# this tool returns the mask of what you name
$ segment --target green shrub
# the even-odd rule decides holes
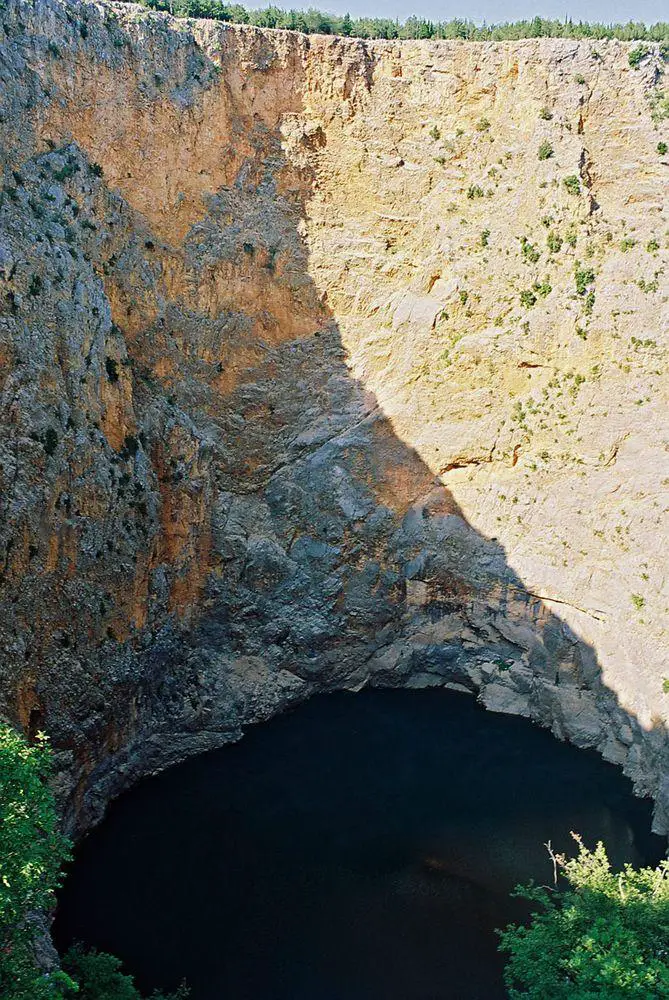
[[[579,195],[581,190],[580,185],[580,178],[576,175],[569,175],[568,177],[564,178],[563,183],[569,193],[573,195]]]
[[[527,308],[534,306],[537,300],[535,293],[530,289],[526,289],[520,292],[520,300],[521,304]]]
[[[545,160],[553,156],[554,151],[552,145],[548,140],[544,139],[541,143],[538,149],[538,160]]]
[[[669,117],[669,94],[666,90],[657,88],[649,99],[652,120],[657,124]]]
[[[487,131],[491,127],[491,123],[486,117],[482,117],[476,124],[476,130],[480,132]]]
[[[72,996],[72,1000],[125,1000],[143,1000],[135,985],[132,977],[122,972],[122,964],[119,959],[112,955],[94,950],[87,951],[77,945],[68,950],[63,957],[63,967],[68,975],[77,983],[78,989]],[[152,993],[151,1000],[185,1000],[189,995],[185,987],[181,987],[175,994]]]
[[[662,156],[666,155],[668,148],[667,143],[663,141],[659,141],[657,145],[657,152]]]
[[[575,82],[580,85],[584,85],[586,82],[585,77],[581,74],[576,74],[574,78]]]
[[[52,171],[52,175],[54,179],[60,182],[76,174],[79,170],[79,165],[73,160],[69,160],[62,167]]]
[[[649,51],[647,46],[640,44],[629,52],[628,59],[629,64],[632,68],[637,69],[644,58],[648,55]]]
[[[555,253],[559,252],[563,244],[563,241],[559,234],[555,231],[550,231],[547,236],[547,246],[550,253]]]
[[[574,274],[577,293],[580,295],[585,295],[589,285],[595,281],[595,274],[591,269],[582,267],[580,262],[576,260]]]
[[[542,107],[539,112],[539,118],[548,121],[553,119],[553,113],[546,107]]]
[[[652,237],[649,241],[646,246],[646,250],[649,252],[654,252],[660,249],[660,245],[656,238]]]
[[[70,950],[63,960],[64,971],[46,972],[37,965],[33,946],[40,930],[32,915],[54,908],[56,889],[62,884],[61,864],[70,857],[70,843],[59,833],[54,797],[48,783],[52,771],[51,754],[47,738],[39,732],[30,743],[8,724],[0,724],[0,998],[7,1000],[142,1000],[131,978],[121,973],[119,960],[110,955],[87,952],[78,947]],[[152,1000],[185,1000],[188,991],[183,988],[170,997],[155,993]]]
[[[471,185],[467,191],[467,198],[471,200],[484,197],[484,193],[482,189],[479,185]]]
[[[436,125],[431,128],[429,132],[429,136],[436,141],[441,138],[441,134],[439,129]]]
[[[537,247],[528,241],[524,235],[521,239],[521,252],[524,259],[529,263],[536,263],[540,258],[541,254]]]
[[[669,966],[666,960],[669,950],[669,862],[663,860],[656,869],[644,868],[636,870],[627,864],[620,873],[613,872],[602,843],[590,852],[577,837],[579,850],[576,858],[555,857],[556,869],[568,884],[564,892],[558,892],[546,887],[517,887],[516,894],[536,905],[528,926],[509,925],[501,934],[500,950],[509,954],[505,980],[511,1000],[646,1000],[669,997]]]
[[[3,723],[0,727],[0,889],[0,995],[5,1000],[44,1000],[48,997],[60,999],[71,982],[61,974],[46,974],[36,967],[32,947],[37,931],[30,914],[53,907],[55,890],[60,885],[60,865],[69,855],[68,843],[57,831],[57,819],[53,796],[46,783],[51,771],[49,747],[46,738],[40,733],[31,744],[9,726]]]
[[[480,246],[485,247],[489,246],[490,229],[484,229],[481,233],[479,238],[479,242]]]

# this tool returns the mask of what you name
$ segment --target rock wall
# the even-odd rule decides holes
[[[125,4],[8,0],[1,11],[0,120],[3,179],[0,212],[0,631],[2,712],[32,732],[45,726],[57,746],[61,795],[70,829],[82,830],[99,818],[109,797],[145,772],[241,736],[242,728],[318,691],[372,685],[465,687],[494,710],[524,714],[580,746],[595,747],[656,799],[656,827],[667,830],[666,643],[667,377],[667,156],[657,151],[668,130],[662,98],[665,66],[655,49],[633,70],[625,43],[548,40],[497,43],[357,41],[174,19]]]

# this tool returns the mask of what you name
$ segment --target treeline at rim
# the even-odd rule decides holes
[[[403,21],[381,18],[352,18],[349,14],[341,15],[331,14],[311,8],[307,10],[283,10],[273,6],[250,10],[238,4],[228,4],[215,0],[140,0],[143,6],[182,17],[209,18],[222,21],[298,31],[313,34],[327,34],[366,38],[397,39],[457,39],[477,41],[525,39],[539,37],[553,37],[583,39],[616,39],[627,41],[669,42],[669,21],[649,25],[639,22],[611,24],[564,21],[540,18],[489,25],[477,25],[471,21],[457,18],[447,21],[438,21],[412,16]],[[669,59],[669,50],[665,49],[662,54]]]

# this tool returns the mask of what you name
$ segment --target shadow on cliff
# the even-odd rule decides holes
[[[190,565],[172,582],[172,615],[152,636],[148,650],[136,653],[133,682],[124,677],[125,718],[112,720],[122,748],[110,751],[102,736],[70,802],[69,825],[81,829],[98,819],[108,799],[143,774],[194,753],[239,738],[244,727],[320,691],[378,686],[451,686],[470,691],[491,709],[527,716],[581,747],[594,747],[633,776],[640,792],[657,796],[663,769],[665,731],[645,732],[603,682],[596,652],[514,574],[498,541],[474,530],[449,492],[410,446],[399,439],[372,394],[350,374],[335,315],[310,276],[304,230],[328,127],[309,128],[300,120],[310,39],[283,35],[284,67],[278,65],[273,32],[219,27],[223,72],[183,28],[179,39],[206,86],[191,85],[196,96],[218,85],[242,127],[236,151],[211,134],[209,140],[235,163],[232,180],[206,195],[208,216],[193,223],[180,246],[169,241],[131,201],[135,224],[128,242],[162,282],[162,306],[144,321],[118,263],[108,263],[106,286],[114,285],[113,318],[133,366],[133,404],[143,450],[149,456],[170,520],[189,513],[194,479],[170,442],[174,429],[187,427],[197,454],[199,540]],[[341,99],[360,104],[373,84],[373,53],[361,42],[328,40],[334,57],[356,55],[341,79]],[[234,39],[242,36],[251,71],[234,92],[225,75]],[[263,98],[274,89],[286,102],[273,129],[262,112]],[[177,261],[184,278],[166,294],[165,274]],[[85,154],[105,166],[105,152],[93,143]],[[137,70],[157,79],[163,67],[146,66]],[[662,803],[656,825],[666,827]],[[166,574],[170,547],[163,547]]]

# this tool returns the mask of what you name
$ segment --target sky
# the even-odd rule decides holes
[[[576,21],[581,20],[609,22],[643,21],[650,23],[669,20],[669,3],[665,0],[503,0],[471,0],[447,3],[442,0],[304,0],[274,0],[277,7],[297,9],[311,7],[339,14],[348,12],[353,16],[372,16],[404,19],[411,13],[435,20],[449,20],[455,17],[463,17],[480,23],[484,20],[489,23],[518,20],[539,15],[551,18],[562,18],[569,16]],[[268,6],[267,2],[246,0],[246,6],[255,7]]]

